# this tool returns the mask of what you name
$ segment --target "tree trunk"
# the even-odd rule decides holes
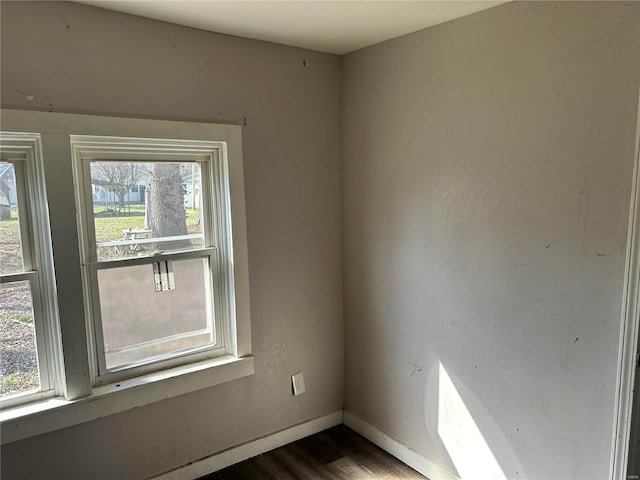
[[[153,237],[164,237],[182,235],[187,235],[186,214],[184,206],[184,193],[179,165],[166,163],[153,163],[151,167],[150,201],[151,209],[149,225],[152,231]],[[159,242],[156,247],[161,250],[187,248],[191,246],[191,240],[181,240],[169,242]]]
[[[125,208],[125,199],[128,192],[117,191],[116,193],[118,197],[119,207],[118,209],[120,213],[124,212]]]

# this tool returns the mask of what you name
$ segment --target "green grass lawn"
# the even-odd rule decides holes
[[[11,220],[0,221],[0,272],[5,273],[17,273],[23,270],[22,263],[22,254],[20,238],[20,231],[17,217],[14,212]]]
[[[96,237],[96,242],[103,242],[123,239],[123,230],[129,229],[144,228],[144,205],[134,205],[121,213],[112,216],[110,215],[104,215],[112,212],[100,206],[93,211],[96,216],[94,221],[95,225]],[[200,231],[200,227],[197,223],[198,214],[198,210],[186,208],[187,226],[189,233],[195,233]]]
[[[120,213],[101,207],[96,208],[94,212],[95,216],[96,242],[104,242],[123,239],[123,230],[131,228],[144,228],[144,205],[132,205]],[[0,264],[4,273],[22,271],[20,239],[20,233],[17,214],[13,211],[12,220],[0,221]],[[187,226],[189,233],[196,233],[202,230],[198,222],[198,210],[186,208]]]
[[[104,217],[98,217],[94,219],[96,236],[96,242],[103,242],[122,239],[123,235],[122,230],[132,228],[143,228],[144,224],[144,216],[134,215],[130,216],[126,214],[122,216]]]

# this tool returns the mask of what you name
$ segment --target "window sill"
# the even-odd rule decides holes
[[[178,367],[94,388],[91,395],[77,400],[66,400],[58,397],[15,407],[0,412],[1,443],[6,444],[59,429],[93,420],[130,409],[216,385],[254,373],[254,356],[236,357],[228,355],[192,364]]]

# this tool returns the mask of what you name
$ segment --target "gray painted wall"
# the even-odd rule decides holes
[[[250,377],[2,447],[2,479],[145,478],[188,463],[221,450],[342,408],[343,396],[343,331],[342,308],[340,150],[340,59],[335,56],[200,31],[74,4],[1,2],[2,106],[106,114],[180,119],[248,121],[243,131],[253,343],[257,372]],[[298,398],[290,395],[290,374],[303,370],[308,391]],[[26,101],[19,92],[36,96],[33,102]]]
[[[602,479],[608,476],[627,229],[639,85],[640,3],[515,2],[350,54],[343,61],[343,171],[345,290],[346,409],[435,462],[470,478],[490,478],[479,472],[494,472],[496,478]],[[497,463],[486,461],[491,451]]]

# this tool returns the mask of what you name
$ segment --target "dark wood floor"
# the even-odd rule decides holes
[[[345,426],[341,425],[330,429],[205,476],[199,480],[289,480],[293,479],[308,480],[390,480],[394,479],[411,480],[425,480],[423,476]]]

